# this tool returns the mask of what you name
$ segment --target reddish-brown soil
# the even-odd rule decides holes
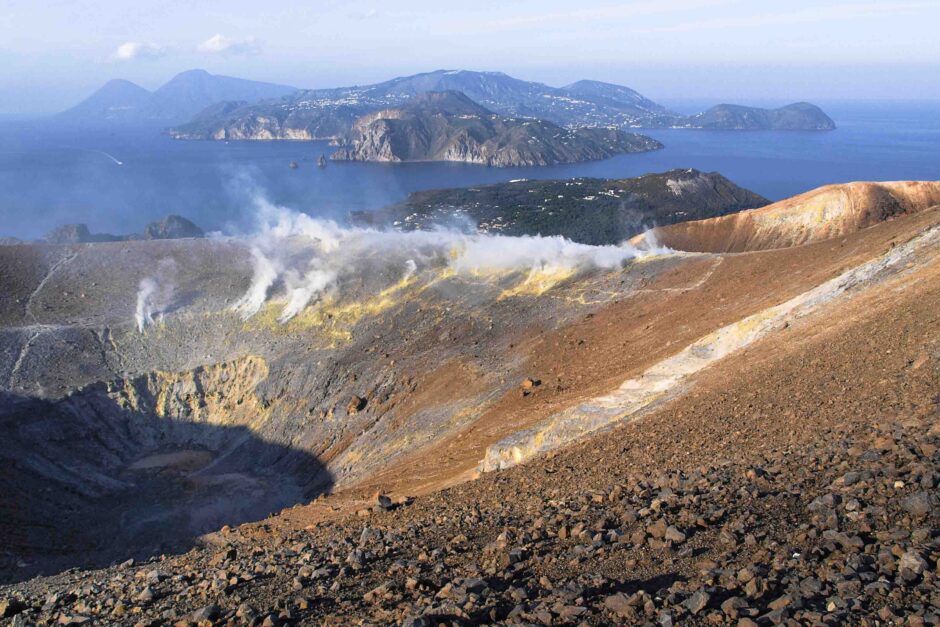
[[[640,291],[627,295],[576,324],[518,341],[518,349],[527,361],[526,370],[543,383],[527,396],[516,389],[481,410],[479,417],[467,428],[391,465],[342,495],[358,502],[381,490],[404,496],[427,493],[473,476],[474,470],[489,445],[510,434],[523,429],[573,404],[605,393],[712,330],[788,299],[880,254],[940,219],[940,208],[889,221],[851,236],[794,248],[692,260],[655,278]],[[463,384],[472,385],[472,378],[466,378]]]
[[[679,250],[707,252],[738,252],[790,247],[842,237],[899,216],[917,213],[940,204],[940,182],[896,182],[892,183],[852,183],[826,186],[764,207],[705,220],[680,223],[656,229],[656,238],[659,243]]]

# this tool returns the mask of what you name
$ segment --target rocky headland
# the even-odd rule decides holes
[[[573,241],[595,245],[616,244],[651,227],[720,216],[770,204],[769,200],[737,185],[718,173],[705,173],[692,169],[680,169],[628,179],[521,180],[491,185],[415,192],[401,203],[373,212],[358,212],[352,216],[355,223],[404,230],[429,230],[442,227],[471,228],[477,232],[510,235],[561,235]]]
[[[364,116],[355,122],[345,141],[345,145],[332,154],[332,160],[395,162],[431,161],[456,161],[497,167],[538,166],[603,159],[619,154],[659,149],[663,145],[648,137],[610,129],[583,128],[565,129],[547,121],[507,118],[496,114],[475,103],[459,91],[429,92],[417,96],[399,108],[385,110]]]
[[[65,224],[55,228],[44,237],[43,241],[52,244],[77,244],[142,240],[180,239],[185,238],[201,238],[205,236],[204,231],[190,220],[181,216],[170,214],[160,220],[147,224],[142,233],[135,233],[124,235],[116,235],[108,233],[92,233],[87,225],[82,223]],[[9,244],[25,243],[17,238],[8,238],[0,241]]]

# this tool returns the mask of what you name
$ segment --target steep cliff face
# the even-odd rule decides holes
[[[648,137],[607,129],[563,129],[547,121],[504,118],[480,106],[461,93],[450,91],[421,94],[401,107],[363,116],[353,126],[345,146],[331,156],[335,160],[399,162],[414,161],[458,161],[499,167],[514,166],[535,166],[603,159],[621,153],[646,151],[661,148],[660,144]]]
[[[369,109],[365,107],[353,106],[324,107],[313,110],[295,110],[281,101],[259,105],[250,105],[243,103],[227,103],[208,109],[188,123],[168,130],[170,136],[177,139],[244,140],[315,140],[332,139],[345,133],[356,119]]]

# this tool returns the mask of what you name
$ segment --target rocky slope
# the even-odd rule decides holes
[[[3,389],[62,405],[62,414],[31,409],[2,422],[5,463],[5,492],[44,474],[79,480],[81,488],[110,476],[76,471],[83,462],[108,473],[131,464],[118,478],[145,486],[134,472],[167,466],[166,450],[122,449],[147,444],[148,426],[171,424],[180,431],[166,446],[178,447],[194,434],[223,436],[210,428],[244,420],[273,456],[227,454],[238,439],[192,442],[242,471],[331,443],[316,454],[334,481],[329,495],[256,524],[231,523],[190,551],[25,581],[0,588],[0,615],[14,624],[448,624],[935,624],[938,619],[938,523],[940,344],[940,208],[930,208],[807,245],[735,254],[672,254],[586,271],[534,288],[532,273],[426,273],[383,297],[376,265],[340,290],[341,303],[318,303],[292,325],[283,328],[221,312],[230,292],[240,294],[250,265],[239,242],[141,242],[1,251],[3,348],[13,345],[21,357]],[[615,404],[620,386],[693,345],[703,358],[744,337],[752,340],[673,389],[654,384],[645,411],[623,413],[603,430],[506,470],[477,474],[487,447],[565,412],[591,414],[600,402]],[[124,291],[154,259],[178,257],[181,287],[201,290],[145,334],[126,329],[133,298]],[[831,299],[813,299],[758,337],[717,332],[826,285],[839,286]],[[90,426],[99,409],[128,410],[128,423],[102,422],[100,455],[92,455],[97,439],[77,439],[70,430]],[[16,494],[30,503],[80,500],[48,480]],[[165,479],[195,483],[212,476],[178,452]],[[35,572],[40,549],[7,545],[11,573]],[[81,351],[78,337],[106,330],[104,340]],[[367,244],[377,260],[401,249]],[[485,251],[524,249],[531,240],[521,239]],[[84,367],[69,367],[74,350],[86,355]],[[391,378],[404,386],[361,391]],[[371,312],[351,325],[345,316],[363,308]],[[377,449],[366,444],[385,437],[393,446]],[[20,354],[19,334],[26,334],[30,350]]]
[[[603,159],[621,153],[655,150],[663,146],[651,138],[609,129],[564,129],[550,122],[502,117],[477,104],[460,92],[425,92],[395,109],[389,109],[361,117],[353,125],[344,146],[330,156],[334,160],[397,162],[420,161],[457,161],[498,167],[547,165]]]
[[[940,185],[936,182],[901,182],[873,183],[858,182],[827,186],[761,208],[706,220],[656,228],[649,235],[656,243],[684,250],[719,252],[736,252],[788,247],[845,236],[881,222],[921,211],[940,204]]]
[[[665,225],[723,215],[770,204],[768,200],[736,185],[718,173],[703,173],[689,168],[625,179],[526,180],[467,188],[435,190],[414,193],[401,203],[378,211],[357,213],[352,218],[358,223],[406,230],[425,230],[448,226],[455,228],[472,228],[479,232],[512,235],[560,235],[577,242],[597,245],[618,243],[654,225]]]
[[[674,124],[676,126],[715,130],[765,130],[788,131],[827,131],[836,129],[835,122],[817,106],[806,102],[792,104],[776,109],[767,109],[737,105],[724,104],[713,107],[702,113],[692,116]]]

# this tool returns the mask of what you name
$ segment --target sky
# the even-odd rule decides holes
[[[635,0],[631,1],[485,0],[462,2],[433,0],[263,0],[0,0],[0,113],[50,113],[72,106],[110,78],[126,78],[152,90],[180,71],[200,67],[214,73],[309,87],[362,84],[433,69],[499,70],[524,79],[559,85],[586,78],[625,84],[665,104],[685,100],[762,104],[800,100],[886,99],[940,99],[940,0]]]

